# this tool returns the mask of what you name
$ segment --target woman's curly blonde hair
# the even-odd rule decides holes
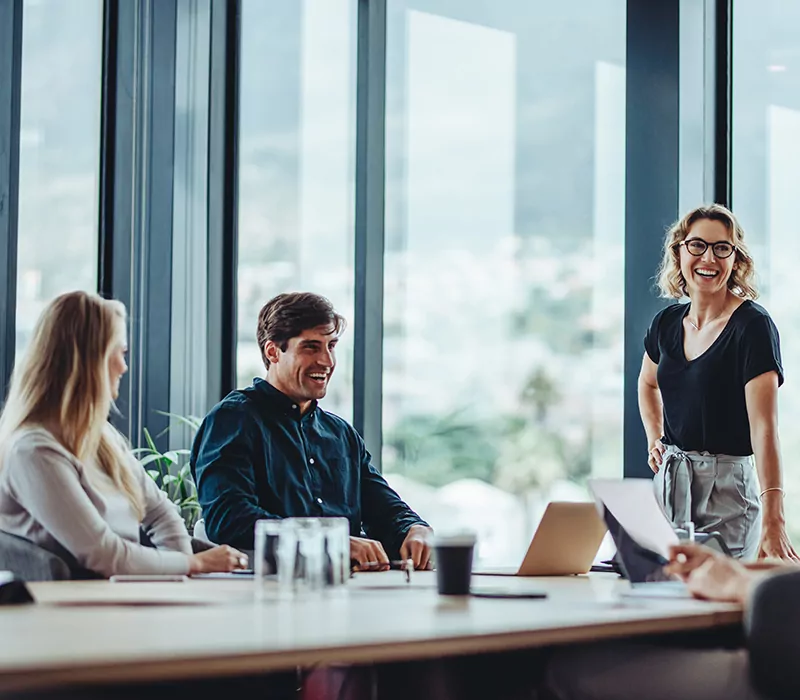
[[[723,224],[730,235],[735,248],[735,265],[728,282],[728,288],[735,294],[744,299],[755,300],[759,295],[755,282],[755,271],[754,262],[744,241],[744,231],[732,212],[721,204],[712,204],[695,208],[670,227],[665,237],[662,260],[657,273],[657,284],[661,297],[678,299],[687,296],[686,281],[680,269],[680,253],[679,244],[687,238],[693,225],[698,221],[705,220],[717,221]]]

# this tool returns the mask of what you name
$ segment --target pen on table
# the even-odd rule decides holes
[[[351,560],[351,568],[356,571],[374,568],[385,567],[387,563],[383,563],[376,561],[372,561],[360,563],[355,560]],[[392,560],[388,562],[389,569],[396,570],[400,570],[413,569],[413,562],[410,558],[403,560]]]
[[[391,560],[389,563],[389,569],[399,570],[403,570],[405,573],[406,582],[410,584],[412,574],[414,570],[413,560],[409,559],[403,560]],[[373,561],[362,563],[352,560],[351,563],[351,577],[354,572],[363,571],[368,571],[377,568],[386,566],[386,564],[381,562]]]

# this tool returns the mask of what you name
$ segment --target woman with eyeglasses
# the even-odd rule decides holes
[[[655,475],[654,486],[666,513],[676,527],[691,523],[697,532],[719,532],[733,555],[743,559],[771,557],[798,560],[785,529],[782,476],[777,426],[777,391],[783,380],[778,331],[766,310],[755,302],[754,263],[745,244],[743,230],[731,211],[717,204],[691,210],[667,232],[657,283],[662,297],[674,299],[689,298],[689,303],[675,303],[656,314],[644,338],[645,349],[638,384],[639,406],[648,441],[648,463]]]
[[[193,555],[190,537],[177,510],[145,472],[108,419],[123,374],[127,371],[126,313],[123,304],[81,291],[61,295],[46,307],[36,325],[29,346],[15,367],[7,399],[0,416],[0,530],[25,538],[63,557],[75,567],[108,577],[115,574],[187,574],[230,571],[247,567],[247,556],[225,544]],[[156,548],[140,545],[140,527],[146,531]]]

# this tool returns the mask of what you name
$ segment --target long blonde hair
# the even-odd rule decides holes
[[[720,204],[713,204],[693,209],[674,224],[668,231],[665,237],[662,260],[657,273],[657,285],[662,298],[680,298],[686,295],[686,282],[680,270],[680,254],[679,245],[689,234],[691,228],[697,221],[705,219],[722,223],[731,236],[733,244],[736,248],[735,255],[735,267],[728,281],[728,288],[740,298],[755,300],[759,295],[755,282],[755,271],[754,262],[744,241],[744,231],[732,212]]]
[[[12,434],[19,428],[42,425],[58,425],[57,440],[81,462],[93,461],[127,497],[139,519],[143,517],[142,495],[134,476],[127,465],[130,458],[125,440],[107,420],[114,401],[109,380],[108,362],[121,329],[125,328],[126,313],[124,305],[118,301],[106,300],[95,294],[78,291],[64,294],[53,300],[38,318],[29,347],[14,368],[7,399],[0,417],[0,448],[7,445]],[[5,456],[0,452],[0,470]]]

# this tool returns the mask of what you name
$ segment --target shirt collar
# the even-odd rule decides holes
[[[318,404],[317,400],[312,400],[309,410],[301,416],[299,404],[262,378],[255,378],[253,382],[254,387],[266,402],[267,406],[271,409],[290,416],[298,420],[302,420],[311,415],[316,411]]]

